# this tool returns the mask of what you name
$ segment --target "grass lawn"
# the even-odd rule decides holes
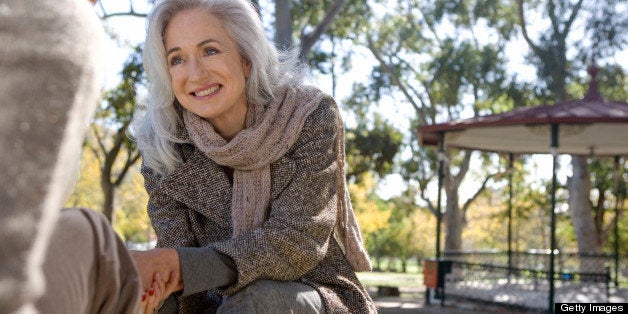
[[[409,287],[419,287],[423,285],[423,274],[411,273],[383,272],[362,272],[356,274],[364,286],[376,287],[377,286],[393,286],[402,288]]]

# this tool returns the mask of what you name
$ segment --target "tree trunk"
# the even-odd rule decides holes
[[[109,221],[113,226],[114,220],[114,215],[115,193],[115,186],[104,177],[101,181],[101,185],[103,192],[104,196],[103,209],[103,214]]]
[[[447,197],[445,219],[446,228],[445,247],[445,251],[452,250],[462,250],[462,234],[464,227],[464,215],[458,203],[459,196],[457,191],[459,187],[455,186],[445,187]]]
[[[275,0],[275,43],[278,48],[283,49],[291,48],[293,45],[292,39],[293,29],[293,21],[291,13],[291,9],[290,0]]]
[[[601,248],[598,238],[589,198],[591,184],[589,174],[586,168],[586,157],[580,156],[572,156],[572,167],[573,175],[568,181],[569,200],[568,201],[577,241],[578,251],[580,254],[585,253],[601,253]],[[580,260],[580,265],[581,271],[592,270],[597,271],[601,271],[603,265],[597,260],[585,257],[581,255]]]

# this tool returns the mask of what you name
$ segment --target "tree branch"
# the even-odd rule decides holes
[[[101,19],[105,19],[118,16],[130,16],[142,18],[146,18],[147,16],[147,14],[146,13],[126,12],[117,12],[115,13],[107,14],[103,14],[103,16],[101,16]]]
[[[565,27],[564,32],[565,35],[569,33],[570,29],[578,14],[582,6],[584,0],[579,0],[577,4],[574,7],[569,18],[565,23]]]
[[[103,162],[99,154],[99,151],[90,144],[86,145],[95,156],[97,160],[100,167],[102,167],[103,163]]]
[[[106,148],[103,141],[103,136],[100,135],[97,129],[97,127],[96,125],[92,125],[92,129],[95,137],[96,138],[96,142],[98,146],[105,155],[106,152]],[[95,151],[93,152],[97,152],[96,149],[89,145]],[[96,153],[96,154],[98,158],[100,157],[98,153]]]
[[[526,22],[525,17],[523,5],[523,0],[517,0],[518,8],[519,19],[523,37],[535,54],[540,55],[541,51],[539,47],[535,44],[529,36],[527,30]]]
[[[556,6],[552,0],[548,0],[548,13],[551,23],[553,30],[553,34],[564,36],[561,34],[560,30],[558,27],[558,19],[556,15]]]
[[[305,60],[307,56],[311,50],[313,46],[319,39],[327,30],[332,22],[340,12],[345,4],[346,0],[335,0],[332,6],[323,19],[312,32],[308,34],[302,33],[300,37],[301,41],[301,45],[300,56],[301,60]]]
[[[429,106],[424,100],[422,96],[418,90],[410,85],[408,87],[413,93],[419,101],[421,104],[421,111],[423,111],[423,115],[426,117],[429,115],[424,111],[429,110]],[[417,78],[420,77],[420,73],[413,68],[408,62],[402,59],[398,59],[400,63],[404,64],[414,73]],[[421,84],[427,93],[428,87],[427,83],[421,80],[417,79]]]
[[[426,15],[423,8],[420,5],[419,8],[418,8],[421,13],[422,17],[423,15],[423,20],[431,32],[435,39],[439,44],[439,46],[442,46],[442,41],[438,35],[438,33],[436,30],[436,29],[432,22],[431,24],[429,21],[426,17]]]
[[[471,198],[468,199],[463,205],[462,209],[463,213],[463,217],[466,217],[466,212],[469,207],[475,200],[486,188],[488,181],[500,173],[501,172],[496,172],[498,173],[491,174],[486,177],[483,181],[481,185]]]
[[[420,189],[420,198],[426,202],[428,208],[435,216],[438,215],[438,212],[431,200],[426,196],[424,189]]]
[[[427,125],[425,115],[404,86],[392,69],[387,64],[380,53],[374,45],[371,37],[367,35],[368,45],[369,49],[378,61],[384,70],[389,76],[395,86],[399,88],[418,114],[420,121],[422,125]]]
[[[122,144],[126,136],[126,131],[130,123],[130,120],[124,122],[124,124],[120,127],[116,133],[111,150],[107,152],[105,160],[105,165],[106,169],[112,169],[113,165],[120,150],[121,150]]]
[[[464,150],[462,150],[463,155],[464,153],[463,159],[461,163],[459,172],[454,176],[452,176],[453,183],[456,187],[460,185],[462,180],[466,175],[466,172],[467,174],[469,168],[472,151]]]
[[[143,18],[147,17],[147,13],[141,13],[135,12],[133,5],[133,1],[129,0],[129,10],[128,12],[124,12],[108,13],[107,12],[104,7],[102,1],[99,1],[99,5],[101,10],[103,14],[100,18],[104,20],[105,19],[112,17],[121,16],[131,16]]]
[[[120,186],[128,171],[131,167],[133,165],[139,160],[140,156],[141,156],[139,152],[136,152],[136,153],[132,155],[131,150],[126,150],[128,151],[127,155],[127,159],[123,168],[116,179],[114,183],[114,186]]]

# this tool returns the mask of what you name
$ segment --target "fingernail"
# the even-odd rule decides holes
[[[142,295],[142,301],[143,303],[146,299],[146,295],[144,292]]]
[[[152,289],[149,290],[149,295],[152,296],[154,295],[154,290]]]

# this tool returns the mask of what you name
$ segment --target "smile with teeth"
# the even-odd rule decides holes
[[[194,95],[198,97],[203,97],[215,92],[219,89],[220,89],[220,85],[216,85],[209,88],[198,92],[194,92]]]

